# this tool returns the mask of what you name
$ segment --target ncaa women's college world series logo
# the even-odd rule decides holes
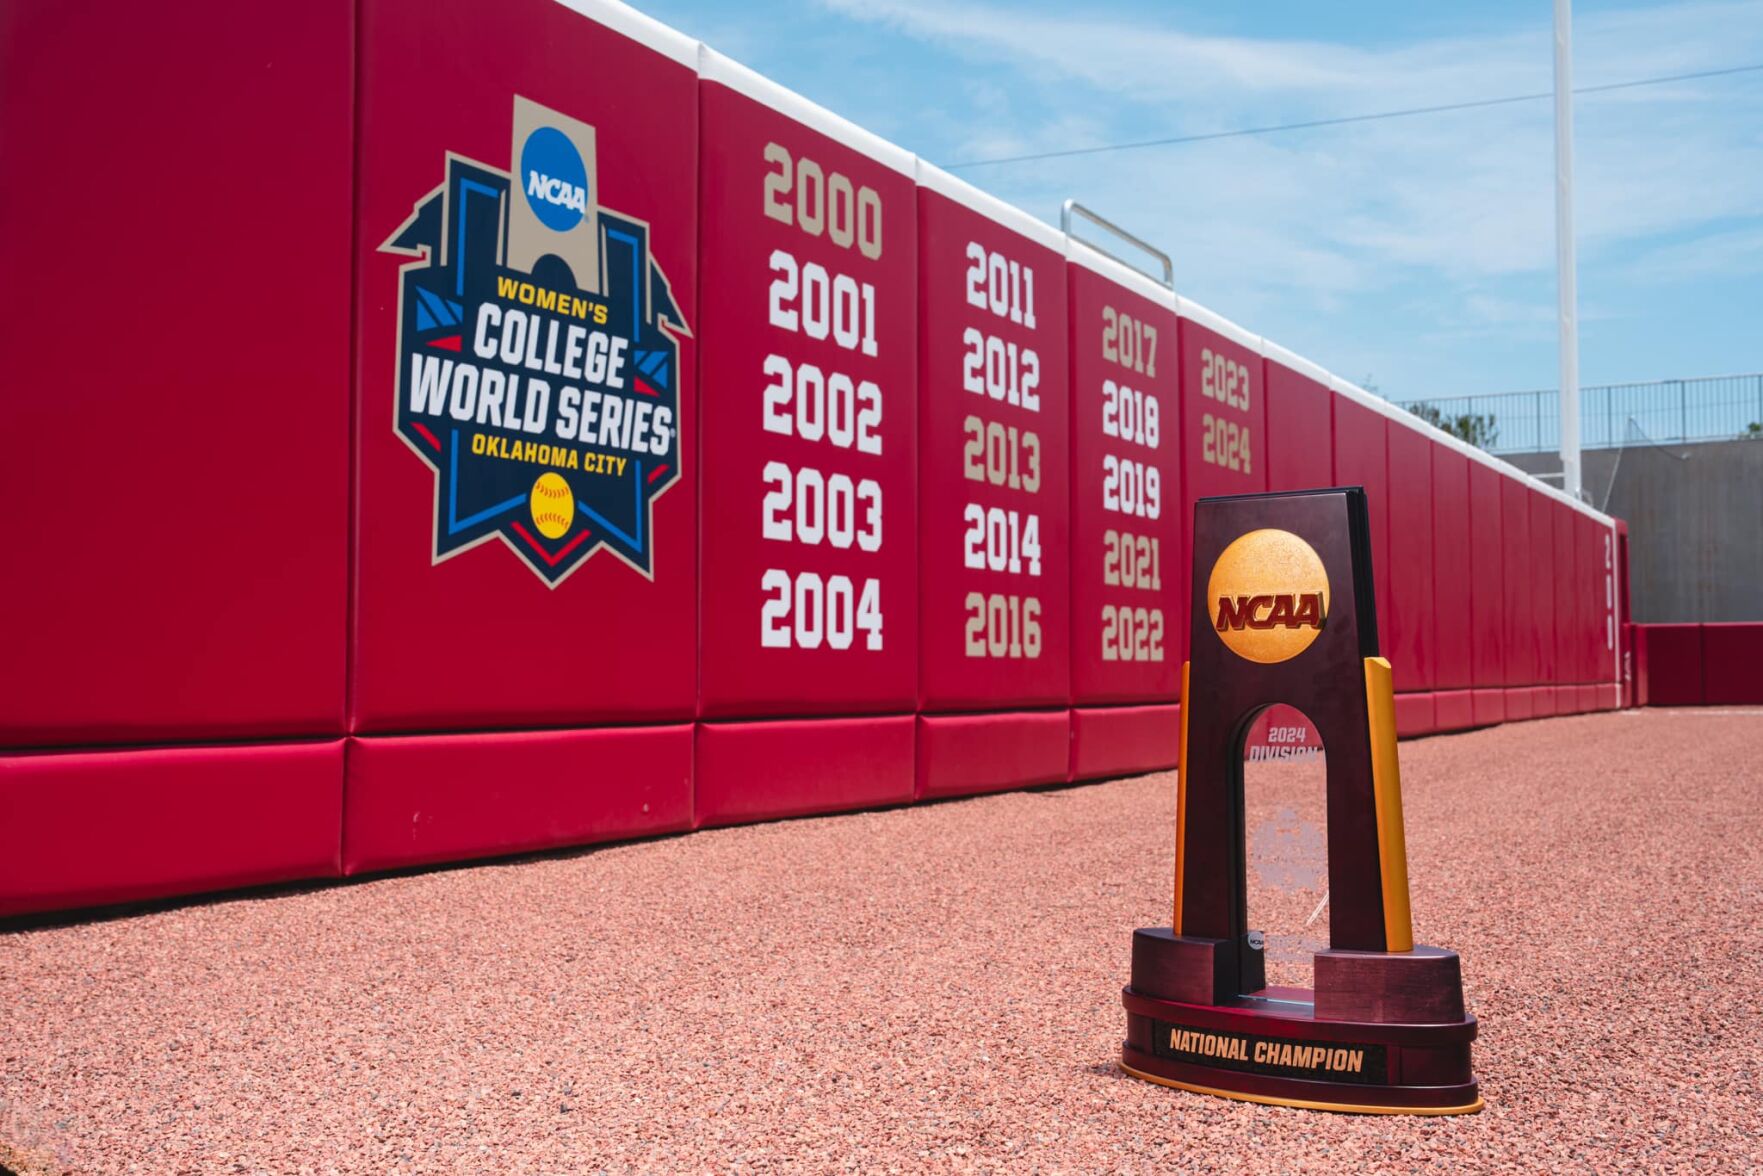
[[[427,194],[380,249],[418,258],[400,268],[395,431],[435,472],[435,563],[499,535],[547,585],[555,586],[588,557],[605,547],[646,575],[653,575],[652,501],[681,477],[678,335],[690,335],[665,276],[649,254],[649,225],[598,205],[594,128],[516,96],[510,173],[448,152],[445,181]]]

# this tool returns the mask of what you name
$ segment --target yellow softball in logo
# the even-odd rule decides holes
[[[1329,605],[1329,585],[1324,565],[1315,550],[1299,536],[1280,529],[1258,529],[1238,537],[1222,551],[1209,576],[1207,599],[1215,632],[1228,648],[1245,659],[1264,664],[1282,662],[1300,654],[1311,645],[1325,623]]]
[[[567,481],[556,472],[543,473],[535,482],[530,495],[530,509],[533,523],[541,535],[549,539],[556,539],[566,534],[573,522],[575,510],[573,495]]]

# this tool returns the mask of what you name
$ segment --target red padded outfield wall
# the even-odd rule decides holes
[[[1506,717],[1507,650],[1505,645],[1507,594],[1506,589],[1504,527],[1506,516],[1502,495],[1503,478],[1496,468],[1483,462],[1469,463],[1470,533],[1468,537],[1471,584],[1470,603],[1472,719],[1476,726],[1502,722]]]
[[[700,696],[701,729],[695,817],[702,824],[910,800],[913,788],[913,717],[917,702],[918,626],[916,507],[917,221],[914,158],[713,53],[702,64],[702,431],[715,442],[703,448]],[[790,778],[778,771],[779,758],[815,741],[813,715],[876,715],[839,725],[844,739],[862,739],[868,754]],[[764,715],[770,722],[725,722]]]
[[[1070,677],[1069,484],[1070,448],[1064,238],[1049,226],[922,162],[919,169],[919,444],[921,640],[918,795],[944,795],[1061,781],[1068,778]],[[961,712],[993,712],[985,720]]]
[[[0,488],[10,505],[5,570],[0,573],[0,749],[0,915],[334,873],[340,825],[347,577],[352,6],[337,0],[240,16],[235,5],[199,0],[171,9],[19,3],[0,7],[0,434]],[[200,740],[218,745],[149,751],[119,748]]]
[[[197,2],[164,12],[110,4],[101,20],[87,9],[45,3],[9,4],[0,15],[0,324],[6,357],[0,404],[0,485],[10,497],[7,572],[0,579],[6,643],[0,680],[0,748],[341,734],[347,569],[350,151],[350,4],[333,2],[237,20],[229,3]],[[141,49],[159,42],[202,47],[186,70]],[[151,298],[117,303],[104,290],[121,279],[151,283]]]
[[[1536,665],[1531,689],[1535,717],[1547,717],[1560,713],[1554,688],[1559,671],[1559,647],[1557,629],[1563,592],[1559,570],[1556,565],[1556,512],[1560,504],[1550,497],[1533,494],[1530,498],[1530,569],[1533,579],[1533,625],[1531,631],[1536,652]]]
[[[1389,494],[1388,518],[1389,526],[1390,597],[1388,630],[1380,631],[1380,648],[1391,663],[1397,696],[1397,723],[1400,734],[1420,734],[1435,729],[1432,691],[1436,683],[1435,627],[1437,619],[1434,589],[1437,574],[1433,563],[1432,466],[1435,443],[1418,429],[1391,418],[1386,429]]]
[[[1184,553],[1191,551],[1194,504],[1199,497],[1260,492],[1267,490],[1266,435],[1266,392],[1260,337],[1183,297],[1178,299],[1183,451],[1180,506]],[[1181,657],[1187,659],[1188,629],[1181,630]],[[1184,591],[1190,582],[1185,566],[1178,591]]]
[[[356,467],[350,727],[366,754],[350,755],[346,794],[345,870],[548,847],[589,832],[627,835],[685,828],[692,817],[688,762],[697,678],[696,401],[698,96],[696,43],[639,21],[614,29],[550,1],[361,0],[357,277]],[[452,753],[439,779],[435,755],[461,732],[539,728],[514,757]],[[647,804],[596,818],[583,799],[612,787],[648,794]],[[527,764],[527,778],[506,794],[500,775]],[[636,735],[598,730],[646,723]]]
[[[1757,669],[1763,662],[1763,623],[1654,624],[1630,625],[1634,647],[1634,688],[1638,697],[1635,706],[1751,705],[1763,703],[1763,676]]]
[[[1179,749],[1180,636],[1187,631],[1186,557],[1182,519],[1174,491],[1180,484],[1182,443],[1175,297],[1168,289],[1080,244],[1068,248],[1071,379],[1071,576],[1072,774],[1081,779],[1167,766]]]
[[[1553,537],[1552,557],[1556,615],[1554,678],[1557,714],[1578,713],[1578,690],[1570,685],[1578,682],[1580,632],[1584,624],[1582,581],[1575,548],[1575,513],[1563,503],[1553,502],[1550,509]]]
[[[1335,481],[1366,486],[1371,500],[1374,564],[1380,603],[1380,636],[1387,656],[1417,662],[1397,696],[1398,722],[1405,735],[1617,706],[1621,654],[1617,647],[1621,598],[1613,523],[1496,459],[1419,423],[1408,413],[1334,378]],[[1417,617],[1403,602],[1431,600],[1431,616]],[[1556,621],[1557,605],[1567,618],[1565,637]],[[1429,565],[1417,561],[1421,546],[1429,552]]]
[[[1502,581],[1503,640],[1506,719],[1519,720],[1537,717],[1531,686],[1540,668],[1537,637],[1539,632],[1538,597],[1547,585],[1529,571],[1534,567],[1530,533],[1530,500],[1534,492],[1515,479],[1507,478],[1501,480],[1501,560],[1506,573]]]
[[[13,574],[0,582],[8,669],[0,693],[0,822],[13,837],[0,877],[0,915],[326,876],[1166,767],[1175,761],[1193,501],[1203,495],[1356,483],[1368,489],[1382,641],[1397,668],[1402,731],[1412,734],[1617,704],[1623,551],[1608,519],[645,17],[610,2],[354,0],[283,13],[200,4],[168,16],[104,2],[102,20],[31,2],[0,14],[0,264],[32,279],[5,286],[0,380],[29,392],[0,401],[0,483],[20,504]],[[1657,697],[1740,698],[1745,632],[1656,641]],[[66,310],[91,272],[152,271],[162,293],[93,341]],[[201,206],[169,196],[117,207],[33,179],[95,164],[151,192],[225,191]],[[72,450],[44,443],[99,419]]]
[[[1265,453],[1269,491],[1297,490],[1337,484],[1333,472],[1333,398],[1329,374],[1319,366],[1272,343],[1264,341],[1266,406]]]
[[[1435,447],[1432,462],[1433,625],[1436,654],[1434,710],[1435,730],[1460,730],[1474,725],[1472,692],[1474,631],[1473,591],[1474,585],[1470,517],[1470,460],[1462,453],[1451,448]]]

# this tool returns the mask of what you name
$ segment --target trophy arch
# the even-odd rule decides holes
[[[1244,947],[1239,959],[1239,995],[1296,1000],[1298,995],[1280,989],[1313,989],[1313,956],[1331,946],[1328,917],[1331,895],[1327,847],[1327,746],[1316,721],[1300,709],[1281,702],[1254,709],[1242,723],[1241,750],[1231,756],[1242,792],[1240,873],[1242,878]]]

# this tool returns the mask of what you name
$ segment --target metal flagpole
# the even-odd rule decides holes
[[[1554,0],[1555,185],[1559,345],[1560,452],[1563,466],[1563,488],[1576,498],[1582,497],[1578,352],[1576,258],[1573,222],[1573,147],[1572,108],[1571,0]]]

